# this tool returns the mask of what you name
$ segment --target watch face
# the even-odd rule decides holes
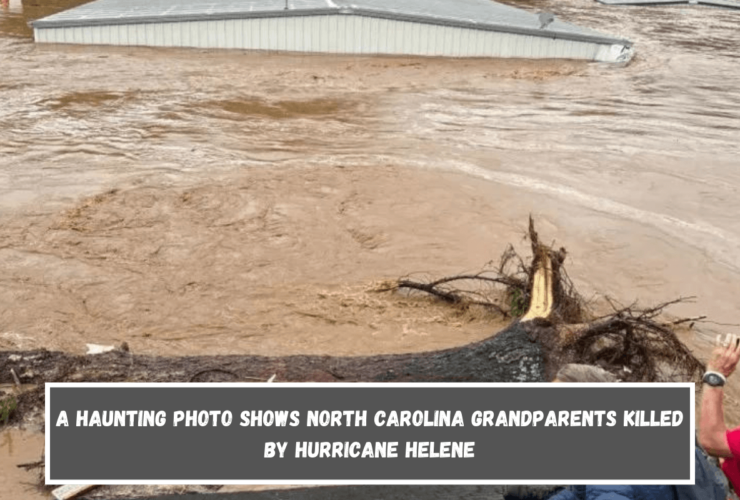
[[[716,387],[724,385],[723,380],[717,375],[712,373],[704,375],[704,380],[708,385]]]

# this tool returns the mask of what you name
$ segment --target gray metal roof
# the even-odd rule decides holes
[[[307,15],[350,14],[365,16],[524,34],[602,43],[630,45],[628,41],[570,24],[557,19],[544,29],[539,29],[540,24],[537,14],[487,0],[288,0],[288,10],[284,0],[99,0],[32,22],[33,28],[52,28],[99,25],[170,22]]]
[[[596,0],[602,4],[611,5],[648,6],[660,6],[683,5],[697,5],[728,9],[736,9],[740,10],[740,0]]]

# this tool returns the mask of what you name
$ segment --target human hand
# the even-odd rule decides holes
[[[723,341],[723,334],[716,337],[716,347],[713,352],[712,357],[707,366],[708,371],[712,371],[719,372],[727,378],[734,372],[740,359],[740,338],[736,335],[727,333]]]

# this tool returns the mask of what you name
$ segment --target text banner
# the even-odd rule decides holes
[[[320,484],[490,484],[543,482],[553,484],[690,484],[693,480],[694,384],[277,384],[46,384],[47,484],[148,484],[309,483]]]

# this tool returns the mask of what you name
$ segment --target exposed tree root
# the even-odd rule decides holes
[[[536,272],[543,262],[549,262],[551,280],[552,310],[538,320],[543,327],[537,330],[536,340],[545,348],[548,377],[552,377],[559,367],[570,362],[575,362],[598,365],[617,375],[622,381],[699,381],[705,367],[677,337],[671,327],[703,320],[705,316],[678,319],[670,322],[660,321],[659,317],[667,307],[691,298],[680,298],[645,309],[636,306],[614,307],[614,313],[597,318],[590,312],[585,301],[576,290],[563,265],[566,254],[565,249],[554,250],[541,242],[530,217],[529,228],[532,256],[531,262],[527,263],[511,246],[505,251],[498,266],[494,268],[489,266],[477,273],[469,273],[446,277],[425,282],[404,278],[395,283],[395,288],[422,291],[448,302],[462,307],[481,306],[498,312],[505,317],[531,319],[524,313],[533,307],[533,291],[537,290]]]
[[[576,335],[571,337],[571,358],[580,362],[599,365],[615,374],[624,381],[699,381],[704,371],[705,367],[677,337],[671,326],[686,321],[678,320],[669,324],[656,320],[666,307],[687,300],[678,299],[646,309],[640,309],[633,306],[618,310],[610,316],[594,321]]]

